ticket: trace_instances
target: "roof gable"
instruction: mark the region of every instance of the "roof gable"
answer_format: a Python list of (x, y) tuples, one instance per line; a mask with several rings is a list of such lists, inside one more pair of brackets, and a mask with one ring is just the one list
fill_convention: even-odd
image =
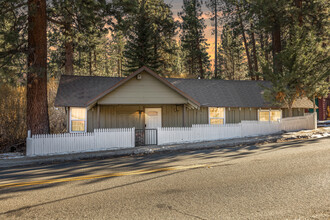
[(179, 94), (187, 99), (188, 99), (189, 103), (196, 107), (200, 107), (200, 103), (176, 87), (165, 79), (161, 77), (153, 71), (145, 66), (144, 66), (139, 69), (127, 77), (123, 79), (114, 85), (102, 92), (94, 98), (90, 100), (86, 103), (86, 107), (87, 106), (91, 105), (113, 91), (120, 87), (139, 74), (143, 72), (147, 73), (155, 78)]
[(103, 105), (126, 104), (188, 104), (188, 99), (184, 97), (180, 94), (172, 89), (151, 75), (144, 71), (139, 74), (139, 79), (136, 77), (131, 78), (125, 83), (110, 92), (101, 98), (97, 100), (97, 103)]

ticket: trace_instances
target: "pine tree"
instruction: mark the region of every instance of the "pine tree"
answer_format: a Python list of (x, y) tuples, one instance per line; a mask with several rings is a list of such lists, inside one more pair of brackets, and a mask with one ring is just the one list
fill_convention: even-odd
[(27, 60), (28, 65), (27, 82), (27, 129), (31, 131), (34, 134), (50, 133), (49, 124), (47, 92), (47, 35), (46, 0), (28, 0), (28, 56)]
[(241, 41), (237, 33), (236, 33), (227, 26), (224, 26), (222, 31), (221, 38), (221, 44), (219, 47), (219, 51), (218, 55), (220, 58), (220, 62), (223, 67), (224, 65), (224, 68), (220, 68), (222, 73), (222, 78), (231, 80), (238, 79), (244, 79), (245, 77), (244, 69), (242, 68), (244, 64), (243, 59), (243, 45), (242, 47)]
[(154, 51), (153, 38), (152, 23), (150, 18), (146, 9), (148, 7), (146, 1), (142, 0), (141, 4), (140, 4), (138, 12), (136, 16), (136, 22), (132, 25), (133, 27), (129, 30), (128, 41), (126, 45), (124, 54), (128, 62), (125, 65), (127, 72), (133, 72), (139, 68), (143, 66), (147, 66), (157, 71), (160, 66), (159, 57)]
[(26, 1), (20, 0), (9, 0), (5, 1), (1, 1), (0, 4), (0, 83), (9, 83), (13, 85), (16, 85), (24, 82), (24, 75), (26, 74), (27, 36), (27, 5)]
[(52, 51), (53, 53), (60, 52), (52, 57), (59, 57), (60, 59), (51, 60), (54, 62), (58, 62), (57, 65), (64, 66), (64, 73), (70, 75), (74, 74), (75, 58), (75, 49), (81, 50), (83, 48), (88, 50), (82, 52), (89, 54), (91, 53), (100, 54), (95, 51), (98, 44), (103, 43), (102, 38), (107, 32), (106, 23), (111, 21), (105, 16), (109, 14), (109, 6), (105, 1), (89, 0), (85, 1), (79, 0), (72, 1), (66, 0), (52, 0), (52, 1), (48, 10), (48, 19), (51, 24), (50, 26), (52, 31), (49, 32), (50, 46), (57, 49)]
[(188, 67), (190, 75), (201, 76), (199, 77), (204, 78), (205, 73), (210, 64), (208, 55), (206, 51), (208, 45), (204, 36), (204, 30), (205, 28), (204, 19), (202, 18), (201, 3), (199, 0), (183, 0), (182, 12), (178, 14), (182, 20), (181, 26), (181, 33), (180, 37), (182, 46), (185, 51), (186, 49), (187, 56), (185, 61)]
[(172, 13), (170, 9), (170, 5), (165, 4), (163, 0), (141, 0), (133, 4), (134, 1), (129, 4), (125, 1), (121, 4), (125, 4), (120, 9), (125, 18), (118, 18), (118, 24), (126, 37), (127, 41), (124, 54), (126, 60), (125, 63), (126, 72), (131, 72), (145, 65), (158, 72), (162, 72), (171, 68), (170, 62), (172, 62), (171, 58), (174, 54), (175, 42), (173, 38), (175, 34), (176, 23), (173, 18)]
[(213, 33), (215, 37), (214, 38), (214, 47), (215, 51), (214, 56), (214, 78), (218, 78), (218, 50), (217, 52), (218, 46), (218, 14), (221, 9), (221, 1), (219, 0), (208, 0), (206, 3), (207, 6), (211, 12), (212, 16), (210, 21), (214, 21), (214, 29)]
[(330, 63), (329, 48), (322, 48), (321, 44), (322, 44), (312, 31), (306, 34), (306, 32), (302, 27), (295, 26), (293, 33), (290, 39), (288, 39), (285, 46), (278, 56), (279, 61), (282, 65), (282, 70), (280, 73), (272, 69), (270, 64), (266, 62), (263, 65), (266, 80), (271, 81), (273, 85), (272, 88), (267, 88), (265, 95), (266, 98), (273, 103), (284, 104), (288, 106), (290, 118), (292, 115), (292, 107), (297, 98), (307, 96), (312, 99), (316, 96), (327, 94), (330, 84), (325, 80), (330, 74)]

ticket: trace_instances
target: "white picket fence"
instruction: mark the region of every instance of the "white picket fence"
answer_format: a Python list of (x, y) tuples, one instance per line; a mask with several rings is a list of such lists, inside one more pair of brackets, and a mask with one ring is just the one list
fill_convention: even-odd
[(188, 128), (184, 127), (168, 127), (158, 128), (158, 145), (177, 144), (182, 143), (197, 142), (217, 140), (246, 137), (253, 136), (265, 135), (277, 133), (281, 131), (295, 131), (305, 129), (316, 129), (316, 116), (313, 114), (309, 114), (309, 115), (298, 117), (285, 118), (279, 121), (275, 122), (249, 121), (243, 121), (240, 123), (235, 124), (213, 125), (204, 125), (198, 124)]
[[(157, 133), (158, 145), (185, 143), (228, 139), (271, 134), (283, 131), (293, 131), (305, 129), (316, 129), (316, 114), (310, 114), (305, 116), (299, 117), (285, 118), (277, 122), (246, 121), (236, 124), (214, 125), (202, 124), (194, 125), (191, 127), (165, 127), (157, 129)], [(76, 152), (95, 151), (119, 149), (135, 147), (135, 128), (119, 128), (117, 129), (96, 129), (91, 133), (71, 133), (59, 134), (33, 135), (27, 138), (27, 156), (73, 153)]]
[(91, 151), (96, 151), (118, 149), (129, 148), (135, 146), (135, 128), (122, 128), (118, 129), (97, 129), (92, 133), (73, 133), (57, 134), (35, 135), (27, 139), (27, 156), (35, 156), (55, 154), (61, 154), (78, 152)]

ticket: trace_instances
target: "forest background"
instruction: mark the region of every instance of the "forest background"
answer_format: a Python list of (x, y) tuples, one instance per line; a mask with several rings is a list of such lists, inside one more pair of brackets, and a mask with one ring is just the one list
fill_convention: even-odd
[(65, 109), (53, 107), (60, 75), (81, 75), (123, 77), (144, 65), (149, 67), (164, 77), (200, 78), (226, 80), (270, 80), (274, 86), (265, 93), (265, 97), (271, 101), (291, 107), (296, 99), (304, 95), (313, 100), (329, 92), (329, 20), (329, 2), (325, 0), (204, 0), (111, 0), (1, 0), (0, 5), (0, 152), (14, 150), (23, 143), (28, 129), (35, 133), (59, 133), (66, 130)]

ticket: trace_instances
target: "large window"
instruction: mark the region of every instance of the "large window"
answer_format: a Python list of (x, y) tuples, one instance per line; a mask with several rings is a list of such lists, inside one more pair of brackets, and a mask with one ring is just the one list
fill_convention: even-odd
[(281, 110), (259, 110), (258, 115), (259, 113), (259, 121), (277, 121), (281, 119), (282, 118), (282, 114)]
[(213, 107), (209, 107), (209, 124), (225, 124), (225, 108)]
[(85, 132), (86, 130), (86, 118), (87, 112), (85, 108), (70, 108), (70, 131), (73, 132)]

